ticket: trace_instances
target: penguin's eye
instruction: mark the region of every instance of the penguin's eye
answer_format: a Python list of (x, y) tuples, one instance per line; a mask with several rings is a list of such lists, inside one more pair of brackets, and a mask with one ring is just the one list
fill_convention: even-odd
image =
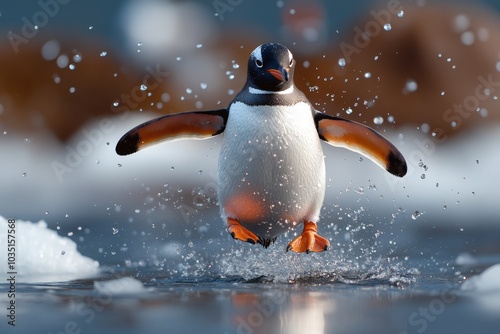
[(263, 64), (261, 60), (257, 59), (255, 61), (256, 66), (260, 68), (264, 65)]
[(294, 59), (292, 58), (290, 61), (289, 66), (291, 67), (293, 64)]

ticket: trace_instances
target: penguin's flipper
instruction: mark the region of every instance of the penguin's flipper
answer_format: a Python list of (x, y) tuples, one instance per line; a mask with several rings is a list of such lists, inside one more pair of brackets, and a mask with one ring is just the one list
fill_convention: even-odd
[(315, 116), (315, 121), (318, 133), (321, 139), (333, 146), (346, 148), (352, 151), (363, 154), (378, 165), (385, 169), (392, 174), (401, 177), (405, 175), (407, 171), (407, 164), (403, 156), (393, 144), (380, 134), (374, 130), (360, 123), (317, 112)]
[(151, 120), (140, 125), (127, 132), (118, 142), (116, 148), (117, 155), (128, 155), (134, 153), (143, 148), (152, 144), (162, 141), (184, 139), (206, 139), (219, 134), (224, 131), (228, 116), (228, 109), (220, 109), (211, 111), (198, 111), (173, 114), (164, 116)]

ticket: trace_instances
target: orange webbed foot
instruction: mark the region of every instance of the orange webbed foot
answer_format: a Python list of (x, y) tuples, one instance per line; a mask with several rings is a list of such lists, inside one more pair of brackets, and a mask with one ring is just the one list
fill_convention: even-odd
[(258, 236), (243, 226), (242, 226), (238, 220), (230, 218), (228, 218), (228, 225), (227, 229), (230, 235), (235, 239), (239, 240), (253, 244), (260, 243), (260, 240)]
[(305, 253), (315, 252), (319, 252), (326, 251), (330, 245), (329, 241), (325, 238), (317, 234), (317, 227), (316, 223), (309, 221), (304, 222), (304, 227), (302, 233), (290, 242), (287, 247), (286, 251), (291, 250), (298, 253), (307, 252)]

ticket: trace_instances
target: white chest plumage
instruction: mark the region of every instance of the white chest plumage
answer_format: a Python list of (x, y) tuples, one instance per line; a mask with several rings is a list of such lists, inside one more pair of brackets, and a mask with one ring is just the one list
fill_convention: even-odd
[(248, 106), (241, 102), (234, 102), (230, 108), (218, 165), (218, 196), (223, 218), (231, 218), (238, 219), (242, 225), (260, 235), (271, 238), (301, 223), (305, 220), (317, 221), (324, 197), (325, 187), (325, 168), (322, 148), (315, 126), (310, 105), (302, 102), (289, 106)]

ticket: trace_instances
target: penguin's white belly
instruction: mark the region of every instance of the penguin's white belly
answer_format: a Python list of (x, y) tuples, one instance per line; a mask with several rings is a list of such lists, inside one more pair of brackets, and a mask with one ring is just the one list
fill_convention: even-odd
[(310, 106), (306, 103), (301, 102), (291, 106), (247, 106), (239, 101), (231, 105), (218, 164), (218, 197), (223, 218), (237, 219), (240, 223), (253, 232), (265, 238), (272, 238), (307, 220), (317, 222), (323, 201), (325, 190), (325, 168), (322, 148), (315, 126)]

